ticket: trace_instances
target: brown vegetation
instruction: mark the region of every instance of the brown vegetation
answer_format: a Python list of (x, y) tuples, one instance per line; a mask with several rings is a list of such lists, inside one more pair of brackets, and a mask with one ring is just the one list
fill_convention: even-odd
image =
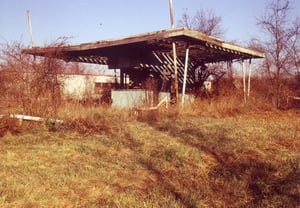
[[(266, 57), (264, 61), (263, 71), (265, 71), (266, 75), (269, 79), (272, 90), (275, 100), (274, 104), (278, 108), (282, 108), (282, 99), (285, 95), (286, 89), (286, 79), (292, 77), (299, 77), (299, 53), (300, 47), (299, 43), (300, 31), (300, 24), (299, 17), (293, 18), (291, 17), (292, 9), (291, 1), (287, 0), (273, 0), (267, 6), (265, 12), (258, 20), (259, 25), (264, 32), (266, 38), (260, 42), (260, 46), (266, 53)], [(299, 87), (298, 92), (299, 94)]]
[(16, 42), (10, 45), (8, 44), (2, 47), (1, 56), (3, 60), (0, 65), (0, 82), (1, 110), (6, 112), (0, 112), (1, 113), (18, 113), (43, 116), (47, 117), (50, 116), (54, 116), (60, 103), (61, 97), (61, 84), (58, 79), (58, 75), (63, 69), (63, 62), (57, 59), (47, 58), (40, 59), (40, 58), (21, 54), (22, 45)]
[[(119, 110), (102, 106), (83, 106), (80, 102), (64, 100), (61, 95), (61, 84), (57, 78), (57, 74), (64, 70), (65, 63), (49, 57), (44, 59), (36, 58), (20, 54), (20, 45), (16, 44), (3, 49), (1, 56), (5, 59), (0, 64), (0, 114), (19, 113), (48, 118), (53, 117), (64, 120), (63, 125), (49, 120), (43, 122), (23, 121), (0, 115), (0, 126), (0, 207), (7, 207), (295, 207), (299, 205), (300, 163), (300, 130), (299, 109), (288, 109), (287, 105), (284, 110), (273, 109), (272, 101), (279, 102), (267, 79), (263, 77), (253, 79), (251, 96), (247, 103), (243, 102), (243, 91), (235, 86), (232, 79), (222, 79), (218, 84), (218, 90), (207, 97), (200, 97), (192, 104), (181, 109), (160, 110), (143, 114), (137, 118), (130, 110)], [(282, 84), (281, 105), (286, 104), (286, 98), (299, 88), (299, 80), (281, 79)]]
[[(2, 169), (0, 176), (0, 207), (148, 207), (296, 207), (299, 203), (299, 176), (300, 122), (298, 112), (293, 110), (282, 112), (271, 108), (267, 111), (251, 106), (243, 107), (236, 98), (227, 98), (196, 103), (187, 110), (176, 112), (158, 112), (157, 119), (138, 121), (130, 112), (107, 108), (84, 108), (78, 105), (69, 105), (58, 112), (58, 116), (66, 120), (63, 126), (50, 126), (7, 132), (0, 139), (0, 165)], [(15, 126), (10, 122), (10, 128)]]
[[(3, 170), (0, 175), (0, 207), (7, 207), (296, 207), (299, 203), (300, 166), (299, 168), (300, 128), (299, 111), (295, 109), (283, 111), (275, 110), (272, 104), (272, 97), (268, 92), (269, 85), (263, 78), (255, 78), (252, 83), (253, 89), (247, 103), (243, 103), (243, 93), (241, 89), (236, 88), (232, 81), (224, 78), (220, 81), (217, 95), (199, 98), (192, 104), (182, 109), (161, 110), (143, 113), (137, 117), (129, 110), (121, 110), (105, 107), (82, 106), (80, 102), (59, 100), (58, 108), (51, 108), (55, 103), (48, 102), (49, 107), (46, 114), (39, 107), (44, 101), (34, 103), (28, 107), (11, 104), (8, 113), (32, 113), (39, 116), (50, 115), (64, 120), (63, 125), (52, 122), (38, 122), (22, 121), (6, 117), (0, 118), (0, 165)], [(0, 88), (9, 95), (16, 95), (31, 98), (30, 93), (19, 92), (17, 87)], [(36, 89), (31, 89), (33, 93), (46, 86), (31, 85)], [(0, 76), (7, 83), (15, 76)], [(28, 83), (37, 83), (33, 81), (22, 83), (25, 89)], [(294, 86), (290, 80), (288, 86)]]

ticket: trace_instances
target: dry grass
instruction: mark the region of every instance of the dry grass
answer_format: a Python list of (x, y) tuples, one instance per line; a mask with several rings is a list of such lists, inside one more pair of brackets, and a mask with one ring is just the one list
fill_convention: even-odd
[(1, 95), (0, 114), (15, 113), (30, 114), (34, 116), (55, 117), (64, 120), (64, 125), (45, 123), (22, 122), (7, 118), (0, 118), (0, 207), (83, 207), (232, 207), (297, 207), (300, 203), (300, 123), (299, 110), (289, 111), (274, 110), (271, 103), (273, 96), (268, 84), (258, 79), (251, 97), (245, 105), (241, 91), (233, 90), (231, 85), (223, 84), (218, 97), (197, 101), (184, 109), (172, 109), (167, 112), (145, 112), (137, 118), (132, 112), (110, 108), (84, 108), (78, 102), (64, 103), (60, 96), (61, 83), (58, 82), (57, 75), (65, 68), (63, 63), (53, 59), (38, 59), (38, 63), (32, 57), (20, 55), (20, 45), (4, 48), (1, 54), (8, 59), (1, 64), (0, 88)]
[(216, 106), (211, 103), (199, 103), (192, 107), (193, 111), (186, 110), (178, 112), (159, 112), (159, 116), (155, 119), (139, 121), (128, 112), (109, 108), (83, 108), (75, 104), (69, 105), (58, 112), (59, 118), (64, 118), (65, 126), (30, 128), (25, 130), (6, 132), (0, 140), (0, 207), (7, 207), (297, 207), (300, 202), (300, 126), (299, 111), (287, 111), (283, 112), (270, 110), (262, 112), (256, 107), (246, 106), (233, 100), (220, 107), (221, 101), (215, 100)]

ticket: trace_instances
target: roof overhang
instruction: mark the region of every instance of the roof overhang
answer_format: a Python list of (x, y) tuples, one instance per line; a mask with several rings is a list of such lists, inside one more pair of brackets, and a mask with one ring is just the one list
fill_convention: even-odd
[(52, 57), (63, 59), (66, 61), (73, 61), (108, 65), (112, 68), (124, 68), (135, 67), (141, 64), (158, 64), (157, 60), (153, 54), (156, 53), (163, 53), (172, 54), (172, 43), (176, 43), (177, 56), (184, 58), (186, 49), (190, 48), (190, 59), (202, 64), (219, 62), (224, 61), (232, 61), (259, 58), (263, 58), (266, 56), (263, 52), (243, 47), (233, 44), (224, 42), (223, 40), (210, 36), (204, 34), (200, 32), (185, 28), (178, 28), (174, 29), (164, 30), (114, 39), (105, 40), (75, 45), (50, 46), (46, 47), (34, 47), (22, 50), (22, 53), (39, 56)]

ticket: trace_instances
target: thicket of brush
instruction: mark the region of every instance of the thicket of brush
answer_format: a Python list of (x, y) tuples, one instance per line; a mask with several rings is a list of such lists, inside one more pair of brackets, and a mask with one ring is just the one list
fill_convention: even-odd
[[(71, 71), (75, 72), (79, 70), (77, 65), (71, 63), (67, 63), (51, 57), (50, 53), (47, 58), (34, 57), (21, 53), (22, 45), (17, 42), (11, 44), (1, 45), (0, 57), (2, 61), (0, 63), (0, 96), (1, 100), (0, 107), (0, 113), (14, 113), (25, 114), (44, 117), (56, 117), (59, 110), (68, 105), (63, 97), (63, 82), (59, 75)], [(299, 102), (292, 100), (288, 101), (288, 96), (299, 96), (300, 82), (299, 77), (287, 76), (282, 75), (280, 88), (275, 90), (274, 81), (271, 77), (253, 77), (251, 83), (251, 94), (248, 100), (246, 108), (243, 99), (242, 79), (238, 78), (234, 79), (233, 77), (223, 78), (218, 82), (212, 93), (203, 93), (199, 98), (200, 102), (196, 102), (195, 106), (205, 105), (199, 108), (202, 112), (211, 114), (223, 114), (225, 117), (228, 111), (230, 117), (236, 111), (242, 111), (243, 108), (263, 110), (270, 110), (278, 106), (282, 109), (287, 109), (291, 107), (299, 107)], [(64, 41), (60, 43), (54, 43), (55, 46), (63, 45)], [(274, 95), (277, 91), (280, 95)], [(207, 110), (203, 111), (204, 106)], [(154, 88), (151, 85), (149, 89)], [(202, 93), (196, 93), (197, 95)]]

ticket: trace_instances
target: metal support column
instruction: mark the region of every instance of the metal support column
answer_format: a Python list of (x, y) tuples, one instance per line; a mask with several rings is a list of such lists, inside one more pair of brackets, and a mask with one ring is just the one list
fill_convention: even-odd
[(185, 96), (186, 86), (187, 72), (188, 66), (189, 52), (189, 48), (187, 48), (186, 51), (185, 61), (184, 70), (183, 86), (182, 89), (182, 98), (181, 102), (183, 108), (184, 106)]
[(252, 71), (251, 66), (251, 59), (249, 59), (249, 65), (248, 80), (248, 90), (247, 88), (248, 92), (248, 95), (247, 93), (248, 99), (250, 95), (251, 81), (251, 69)]
[(120, 69), (120, 88), (123, 89), (124, 89), (124, 73), (122, 69)]
[(176, 99), (176, 103), (178, 103), (179, 96), (178, 87), (178, 73), (177, 64), (177, 60), (176, 47), (175, 42), (172, 43), (173, 49), (173, 57), (174, 69), (175, 83)]
[[(173, 56), (174, 69), (175, 83), (176, 99), (176, 103), (178, 103), (179, 94), (178, 91), (178, 78), (177, 61), (176, 46), (175, 42), (172, 42)], [(171, 28), (173, 29), (174, 27), (174, 22), (173, 9), (173, 5), (172, 0), (169, 0), (170, 17)]]
[(246, 76), (245, 63), (243, 59), (242, 62), (242, 66), (243, 80), (243, 86), (244, 100), (245, 104), (247, 102), (246, 91)]

